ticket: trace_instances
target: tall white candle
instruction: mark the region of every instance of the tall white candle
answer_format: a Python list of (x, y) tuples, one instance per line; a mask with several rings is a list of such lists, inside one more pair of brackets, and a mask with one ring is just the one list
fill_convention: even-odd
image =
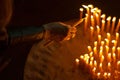
[(112, 24), (111, 33), (115, 32), (114, 31), (115, 24), (116, 20), (116, 17), (113, 17), (112, 22)]
[(119, 20), (116, 27), (115, 32), (118, 32), (119, 31), (120, 23), (120, 18)]
[(111, 20), (111, 16), (107, 17), (107, 26), (106, 29), (107, 27), (106, 31), (109, 32), (110, 24)]

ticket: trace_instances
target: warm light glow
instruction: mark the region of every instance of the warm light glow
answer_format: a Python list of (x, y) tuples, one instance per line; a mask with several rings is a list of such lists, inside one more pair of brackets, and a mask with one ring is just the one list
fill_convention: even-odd
[(75, 61), (78, 66), (79, 64), (79, 59), (76, 58)]
[(94, 7), (92, 6), (94, 5), (90, 4), (87, 6), (92, 9)]
[(97, 67), (97, 62), (98, 61), (94, 60), (94, 66)]
[(91, 46), (89, 46), (87, 47), (89, 52), (93, 51), (92, 50)]
[(83, 8), (78, 9), (81, 11), (83, 11)]
[(89, 7), (85, 5), (81, 5), (85, 8), (87, 8)]
[(97, 41), (95, 41), (94, 44), (95, 47), (97, 47)]

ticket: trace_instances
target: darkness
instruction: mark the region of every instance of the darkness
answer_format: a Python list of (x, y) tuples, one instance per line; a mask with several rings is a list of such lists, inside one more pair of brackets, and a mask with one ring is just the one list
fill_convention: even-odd
[[(33, 25), (36, 26), (40, 26), (49, 22), (60, 21), (66, 21), (74, 19), (79, 18), (79, 8), (80, 8), (82, 4), (92, 4), (97, 7), (101, 9), (102, 11), (102, 13), (113, 16), (120, 17), (120, 5), (119, 7), (120, 1), (116, 0), (112, 1), (114, 0), (109, 1), (111, 0), (14, 0), (13, 11), (13, 15), (9, 25), (7, 27), (12, 29), (13, 27), (18, 28), (16, 27), (29, 26)], [(34, 42), (33, 41), (30, 43), (19, 43), (19, 44), (8, 47), (4, 52), (5, 56), (6, 54), (8, 59), (8, 57), (12, 57), (13, 58), (9, 65), (3, 69), (0, 73), (0, 80), (22, 80), (23, 78), (23, 73), (25, 61), (30, 49), (32, 46)]]

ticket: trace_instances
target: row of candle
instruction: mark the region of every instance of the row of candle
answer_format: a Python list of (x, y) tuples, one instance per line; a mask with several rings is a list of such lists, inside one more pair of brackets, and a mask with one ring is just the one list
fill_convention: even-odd
[[(76, 65), (78, 66), (82, 64), (83, 63), (82, 67), (84, 67), (89, 71), (92, 76), (92, 78), (96, 80), (96, 78), (100, 80), (119, 80), (120, 76), (120, 48), (118, 44), (119, 40), (119, 33), (120, 22), (120, 18), (117, 23), (116, 21), (116, 17), (111, 18), (111, 16), (108, 16), (107, 19), (105, 14), (101, 14), (102, 11), (96, 7), (95, 9), (93, 6), (94, 5), (87, 5), (89, 6), (83, 5), (87, 12), (87, 14), (85, 14), (84, 27), (84, 32), (90, 32), (90, 34), (88, 34), (90, 37), (90, 39), (93, 43), (93, 45), (89, 46), (87, 46), (88, 50), (88, 54), (80, 55), (80, 58), (76, 58), (75, 61)], [(82, 19), (83, 15), (84, 8), (80, 8), (80, 19)], [(106, 38), (105, 36), (106, 34)]]
[[(84, 24), (85, 22), (84, 27), (84, 33), (87, 29), (88, 28), (91, 26), (93, 27), (98, 26), (101, 28), (101, 32), (105, 32), (104, 31), (112, 33), (114, 32), (118, 32), (119, 30), (120, 24), (120, 20), (119, 18), (118, 23), (115, 16), (114, 18), (113, 16), (113, 18), (110, 16), (106, 17), (106, 15), (105, 14), (101, 14), (102, 11), (98, 8), (97, 7), (95, 8), (94, 9), (93, 5), (87, 5), (89, 6), (84, 5), (82, 6), (86, 9), (87, 13), (85, 15), (85, 19)], [(82, 19), (84, 10), (83, 8), (80, 8), (80, 19)], [(117, 23), (117, 25), (115, 24)]]

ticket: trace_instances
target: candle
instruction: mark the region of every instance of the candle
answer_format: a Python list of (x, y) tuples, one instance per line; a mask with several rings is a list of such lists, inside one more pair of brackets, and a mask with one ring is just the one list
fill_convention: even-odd
[(109, 51), (109, 47), (107, 46), (105, 46), (106, 50), (106, 57)]
[(104, 51), (103, 50), (103, 46), (100, 46), (100, 50)]
[(104, 41), (101, 41), (101, 46), (104, 46)]
[(108, 45), (109, 47), (109, 40), (107, 39), (105, 39), (107, 47)]
[(102, 33), (104, 30), (105, 24), (105, 20), (102, 20), (101, 31)]
[(120, 57), (120, 47), (117, 47), (117, 48), (118, 60)]
[(90, 66), (92, 69), (93, 65), (93, 61), (90, 61)]
[(90, 57), (94, 56), (93, 55), (93, 52), (90, 52)]
[(96, 14), (96, 17), (97, 25), (100, 26), (99, 16), (97, 12)]
[(120, 18), (116, 27), (115, 31), (118, 32), (120, 25)]
[(91, 56), (90, 61), (93, 61), (94, 59), (94, 57), (92, 57)]
[(83, 13), (83, 8), (78, 9), (80, 10), (80, 19), (82, 19)]
[(91, 15), (91, 24), (94, 28), (95, 24), (95, 23), (93, 15)]
[(119, 39), (119, 33), (116, 33), (116, 40), (118, 43)]
[(77, 57), (75, 60), (76, 64), (77, 67), (79, 64), (79, 59)]
[(95, 75), (96, 68), (95, 66), (92, 70), (93, 75)]
[(108, 53), (108, 62), (111, 62), (111, 53)]
[(112, 33), (113, 33), (115, 25), (116, 19), (116, 17), (113, 17), (112, 22), (111, 34)]
[(113, 60), (115, 63), (116, 59), (116, 55), (117, 54), (113, 53)]
[(94, 60), (94, 67), (97, 67), (97, 62), (98, 61)]
[(102, 63), (99, 64), (100, 72), (102, 72)]
[(100, 62), (103, 63), (104, 59), (104, 58), (103, 54), (101, 58), (100, 57)]
[(106, 15), (104, 14), (102, 14), (101, 17), (103, 21), (105, 21)]
[(120, 61), (117, 61), (117, 70), (120, 71)]
[(112, 48), (112, 53), (115, 53), (116, 47), (114, 45)]
[(96, 29), (97, 27), (97, 35), (101, 34), (100, 33), (100, 28), (97, 24)]
[(92, 52), (92, 50), (91, 46), (89, 46), (87, 47), (89, 52)]
[(108, 77), (110, 80), (111, 74), (111, 73), (108, 73)]
[(103, 72), (105, 73), (103, 75), (106, 80), (107, 78), (107, 72)]
[(97, 47), (95, 47), (94, 46), (93, 51), (96, 57), (97, 53)]
[(97, 47), (97, 41), (95, 41), (94, 44), (95, 47)]
[(110, 23), (111, 17), (110, 15), (107, 19), (107, 27), (106, 31), (108, 32), (110, 27)]
[(111, 37), (110, 33), (107, 33), (107, 38), (110, 42)]
[(99, 53), (99, 57), (102, 57), (103, 51), (104, 50), (100, 50)]
[(101, 35), (98, 35), (98, 41), (100, 45), (101, 42)]
[(101, 74), (99, 71), (97, 74), (97, 78), (99, 79)]
[(87, 29), (88, 23), (87, 25), (88, 21), (88, 14), (86, 14), (84, 25), (84, 35)]
[(111, 71), (111, 64), (112, 63), (108, 62), (108, 70)]
[(90, 40), (92, 41), (94, 30), (94, 28), (92, 27), (90, 27)]
[(116, 40), (112, 40), (112, 42), (114, 45), (115, 48), (117, 45), (117, 41)]

